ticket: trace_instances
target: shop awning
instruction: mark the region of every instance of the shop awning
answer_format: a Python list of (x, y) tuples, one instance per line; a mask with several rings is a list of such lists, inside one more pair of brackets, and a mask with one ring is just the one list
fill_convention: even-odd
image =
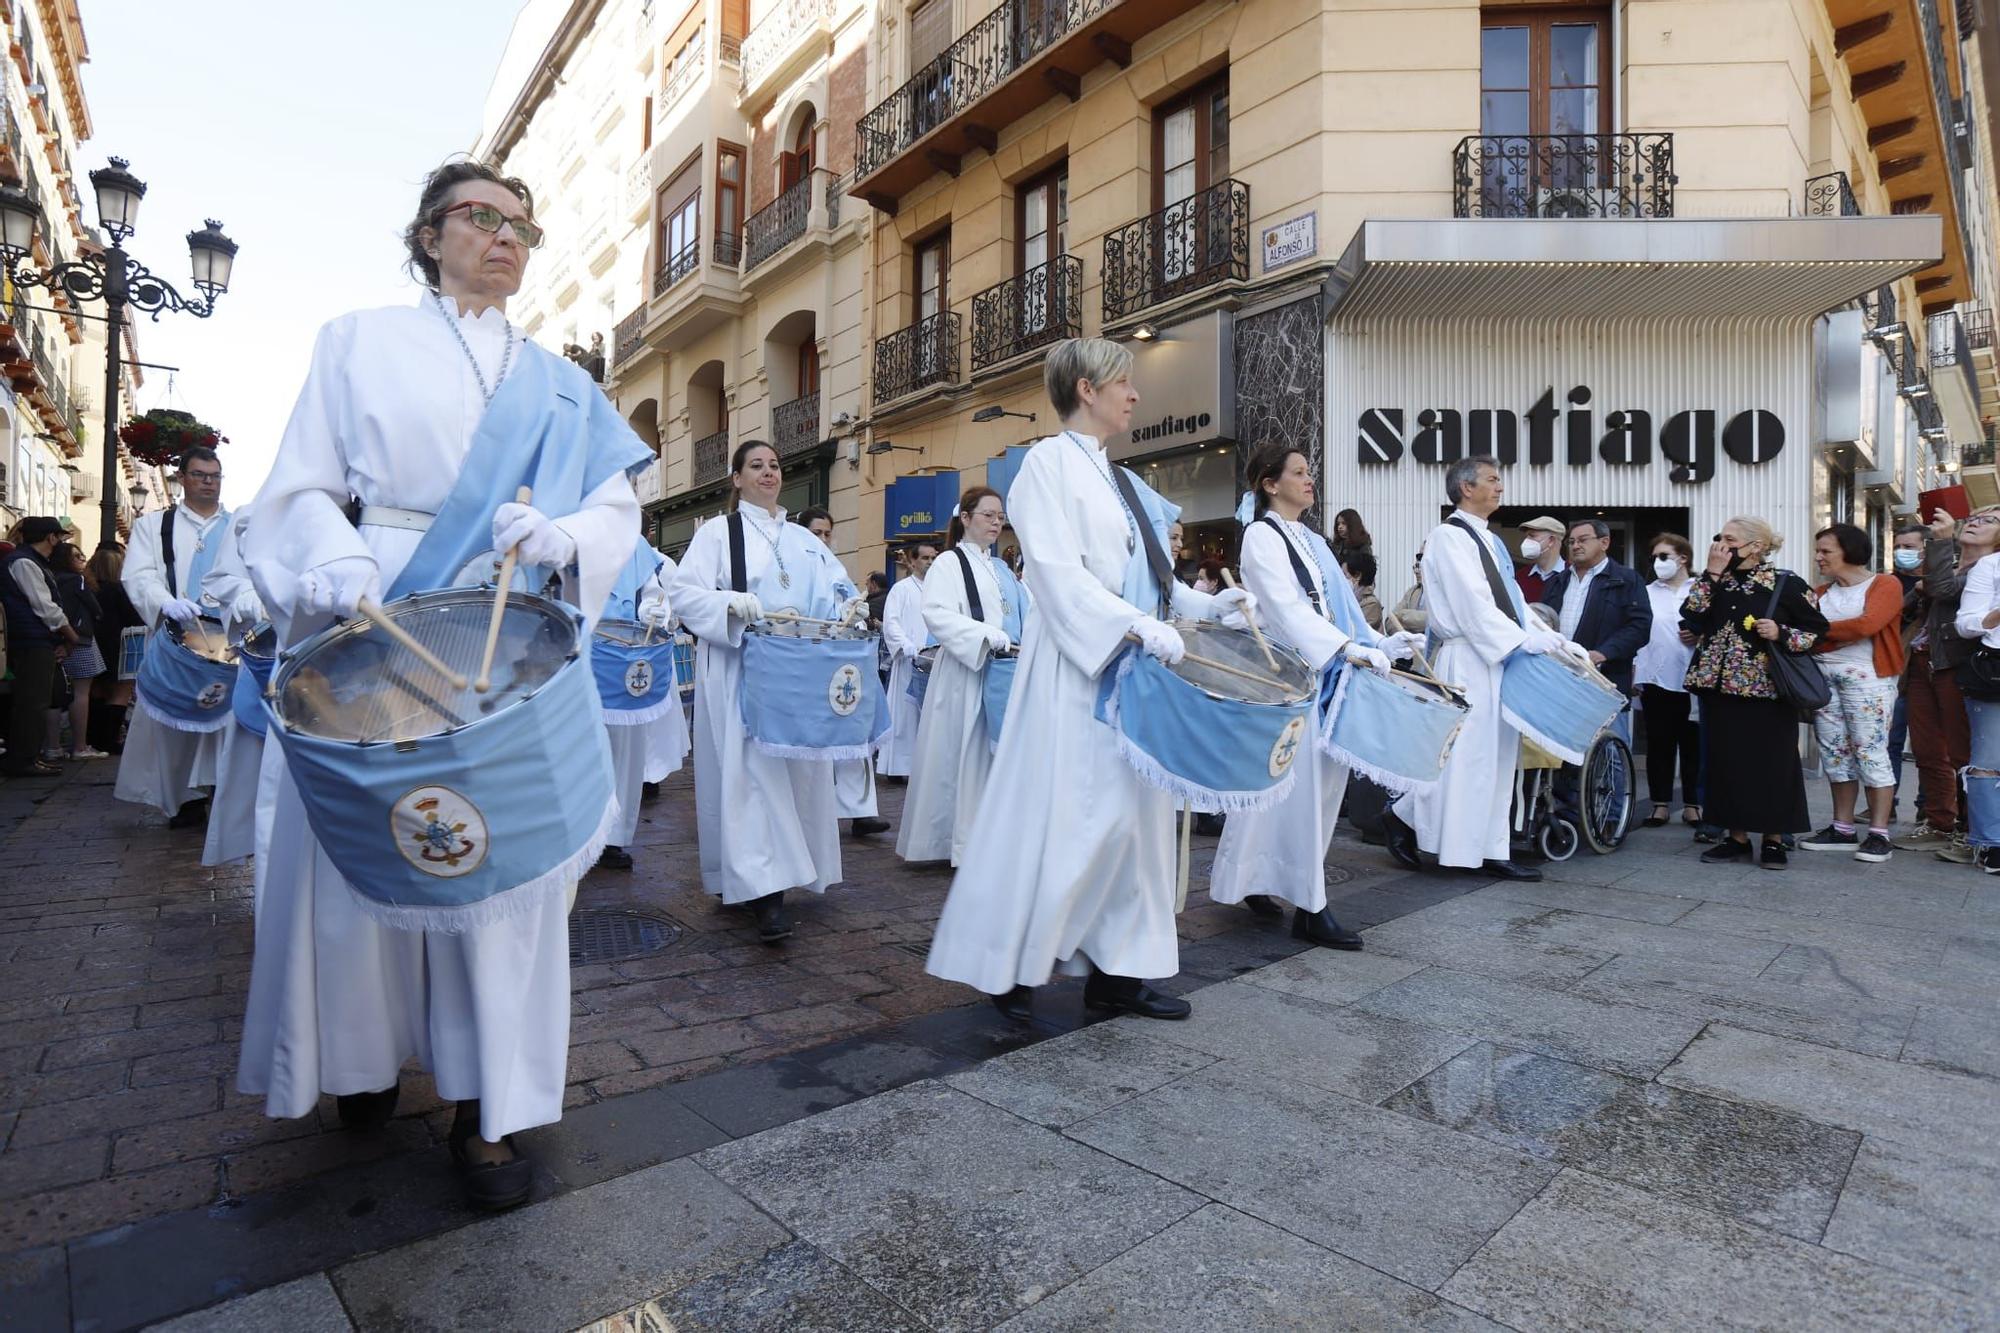
[(990, 459), (986, 465), (986, 485), (999, 493), (1004, 503), (1013, 482), (1031, 446), (1027, 445), (1010, 445), (1005, 448), (1002, 454)]
[(892, 544), (925, 539), (941, 539), (945, 534), (959, 494), (959, 473), (952, 470), (900, 476), (890, 483), (885, 496), (884, 511), (884, 540)]
[(1369, 220), (1360, 226), (1324, 287), (1329, 320), (1339, 324), (1414, 317), (1461, 318), (1814, 317), (1881, 285), (1936, 263), (1942, 256), (1942, 219), (1933, 214), (1881, 217), (1736, 219), (1451, 219)]

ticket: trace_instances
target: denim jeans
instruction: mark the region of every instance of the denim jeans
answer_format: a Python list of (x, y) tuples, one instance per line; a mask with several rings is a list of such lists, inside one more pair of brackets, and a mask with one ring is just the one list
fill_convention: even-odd
[(1971, 725), (1970, 761), (1965, 778), (1969, 820), (1968, 840), (1977, 847), (2000, 846), (2000, 701), (1991, 702), (1967, 699), (1966, 704)]
[(1900, 785), (1903, 773), (1908, 731), (1908, 699), (1906, 694), (1899, 694), (1895, 702), (1888, 740), (1890, 761), (1894, 783), (1895, 793), (1892, 797), (1892, 816), (1900, 802)]

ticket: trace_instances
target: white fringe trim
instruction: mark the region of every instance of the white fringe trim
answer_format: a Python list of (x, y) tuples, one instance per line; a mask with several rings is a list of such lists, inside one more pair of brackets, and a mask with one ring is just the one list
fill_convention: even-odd
[(1120, 699), (1118, 687), (1136, 666), (1138, 658), (1135, 650), (1121, 662), (1116, 683), (1107, 699), (1105, 724), (1110, 727), (1122, 755), (1142, 781), (1173, 796), (1198, 813), (1237, 813), (1261, 811), (1274, 807), (1288, 797), (1295, 779), (1296, 761), (1270, 788), (1254, 791), (1223, 791), (1210, 788), (1174, 774), (1129, 739), (1120, 727)]
[(682, 709), (677, 690), (657, 703), (640, 709), (615, 709), (607, 707), (602, 709), (604, 720), (607, 726), (638, 726), (653, 722), (668, 716), (669, 712)]
[(1365, 778), (1392, 793), (1399, 795), (1407, 794), (1428, 795), (1436, 789), (1439, 780), (1419, 780), (1383, 768), (1362, 759), (1322, 735), (1319, 748), (1324, 755), (1346, 767), (1351, 773)]
[(379, 902), (349, 883), (346, 888), (361, 911), (375, 922), (392, 929), (458, 934), (537, 911), (551, 895), (569, 895), (583, 875), (596, 863), (618, 822), (619, 806), (616, 798), (610, 801), (598, 828), (580, 849), (535, 879), (472, 903), (456, 907), (403, 906)]
[(879, 739), (860, 745), (821, 748), (788, 745), (751, 738), (750, 744), (761, 753), (779, 759), (835, 763), (871, 759), (887, 745), (891, 733), (886, 732)]
[(225, 725), (236, 720), (234, 711), (226, 700), (216, 708), (219, 716), (211, 720), (193, 722), (171, 715), (156, 707), (142, 695), (135, 692), (138, 703), (150, 718), (162, 726), (185, 733), (208, 734), (221, 730)]
[(1581, 765), (1586, 757), (1584, 753), (1558, 743), (1537, 728), (1528, 724), (1513, 710), (1503, 703), (1501, 711), (1505, 721), (1539, 747), (1568, 764)]

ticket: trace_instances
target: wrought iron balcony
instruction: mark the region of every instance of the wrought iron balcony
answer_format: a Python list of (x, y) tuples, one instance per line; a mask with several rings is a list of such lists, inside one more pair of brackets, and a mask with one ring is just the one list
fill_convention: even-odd
[(812, 194), (812, 173), (809, 172), (745, 221), (744, 233), (746, 257), (744, 267), (746, 273), (777, 254), (805, 234)]
[(730, 449), (729, 430), (725, 428), (694, 441), (691, 447), (691, 486), (697, 488), (717, 482), (727, 476)]
[(1454, 149), (1455, 218), (1671, 218), (1674, 206), (1673, 134), (1651, 134), (1466, 136)]
[(1120, 320), (1147, 308), (1228, 280), (1246, 280), (1249, 269), (1249, 193), (1246, 183), (1230, 179), (1107, 234), (1104, 240), (1103, 285), (1105, 322)]
[(827, 225), (829, 229), (837, 228), (841, 221), (841, 198), (851, 179), (844, 176), (831, 176), (827, 182), (826, 195)]
[(1804, 189), (1804, 215), (1809, 216), (1832, 217), (1859, 217), (1862, 211), (1854, 194), (1846, 171), (1835, 171), (1806, 179)]
[(652, 294), (657, 297), (662, 295), (670, 288), (694, 272), (699, 267), (700, 255), (700, 244), (698, 239), (693, 239), (666, 259), (656, 271)]
[(1993, 311), (1989, 308), (1975, 308), (1963, 312), (1962, 319), (1967, 346), (1973, 350), (1989, 350), (1993, 347), (1994, 327)]
[(820, 393), (815, 390), (790, 401), (774, 406), (771, 415), (771, 431), (772, 443), (782, 461), (819, 445)]
[(656, 123), (665, 123), (671, 110), (702, 75), (706, 67), (706, 26), (697, 29), (676, 55), (677, 61), (669, 68), (655, 114)]
[(838, 0), (785, 0), (760, 21), (742, 42), (740, 59), (741, 85), (746, 96), (768, 75), (780, 66), (810, 33), (827, 31), (834, 16)]
[(643, 328), (646, 316), (646, 308), (642, 305), (619, 320), (614, 329), (612, 365), (617, 366), (636, 354), (643, 344)]
[(1081, 336), (1082, 260), (1065, 254), (985, 290), (973, 298), (972, 367), (977, 371), (1065, 338)]
[(942, 312), (877, 339), (875, 346), (874, 374), (876, 403), (885, 403), (932, 385), (958, 382), (960, 375), (959, 348), (960, 316), (952, 312)]
[(716, 264), (733, 270), (738, 267), (742, 259), (744, 247), (744, 233), (738, 231), (718, 232), (715, 238), (713, 259)]

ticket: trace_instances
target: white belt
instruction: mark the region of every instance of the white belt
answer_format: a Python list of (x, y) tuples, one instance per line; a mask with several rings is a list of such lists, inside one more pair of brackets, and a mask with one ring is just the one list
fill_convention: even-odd
[(433, 513), (389, 506), (363, 505), (359, 518), (359, 525), (410, 530), (420, 532), (427, 531), (437, 516)]

